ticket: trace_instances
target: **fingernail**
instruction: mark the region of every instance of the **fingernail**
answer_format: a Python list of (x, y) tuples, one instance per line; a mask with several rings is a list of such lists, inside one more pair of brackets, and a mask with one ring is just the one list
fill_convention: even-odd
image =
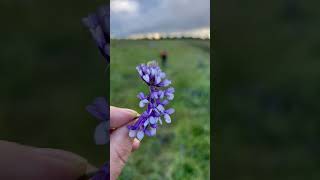
[(129, 113), (131, 114), (135, 117), (140, 116), (140, 114), (135, 111), (131, 109), (125, 109), (127, 108), (123, 109), (124, 110)]

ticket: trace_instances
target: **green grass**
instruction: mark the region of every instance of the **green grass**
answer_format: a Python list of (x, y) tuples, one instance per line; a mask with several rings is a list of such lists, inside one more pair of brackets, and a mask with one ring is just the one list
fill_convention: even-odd
[(149, 41), (111, 40), (111, 55), (112, 57), (110, 77), (110, 99), (111, 105), (133, 109), (141, 113), (142, 110), (138, 108), (138, 100), (135, 96), (141, 91), (145, 92), (146, 87), (139, 78), (135, 68), (139, 64), (155, 59), (159, 60), (159, 52), (164, 49), (168, 51), (168, 66), (163, 69), (173, 82), (172, 86), (176, 89), (175, 98), (170, 105), (177, 111), (172, 117), (172, 124), (168, 125), (164, 125), (160, 127), (155, 138), (146, 137), (142, 141), (141, 148), (132, 155), (122, 173), (120, 179), (190, 179), (209, 179), (210, 175), (210, 109), (210, 88), (210, 74), (209, 41), (199, 40), (173, 40)]

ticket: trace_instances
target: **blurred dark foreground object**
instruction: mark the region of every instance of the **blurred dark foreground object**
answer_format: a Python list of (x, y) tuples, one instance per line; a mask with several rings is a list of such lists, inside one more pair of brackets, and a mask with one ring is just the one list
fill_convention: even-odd
[(320, 1), (313, 2), (297, 0), (269, 1), (264, 3), (253, 1), (242, 3), (227, 0), (220, 3), (215, 16), (215, 32), (219, 32), (214, 39), (214, 60), (212, 61), (214, 70), (214, 94), (216, 107), (213, 108), (216, 115), (213, 131), (215, 135), (214, 144), (216, 152), (215, 157), (216, 161), (214, 177), (218, 179), (239, 180), (282, 180), (286, 179), (295, 180), (315, 180), (320, 179), (319, 139), (320, 129), (319, 113), (320, 67), (319, 9)]
[(82, 19), (83, 23), (89, 30), (99, 49), (101, 53), (109, 64), (110, 60), (110, 54), (109, 50), (110, 38), (110, 24), (109, 20), (110, 15), (109, 6), (105, 5), (100, 7), (99, 7), (96, 13), (89, 14), (88, 16)]
[(76, 179), (80, 177), (89, 172), (95, 172), (97, 169), (88, 163), (87, 160), (80, 156), (70, 152), (58, 149), (40, 148), (22, 145), (16, 143), (5, 141), (0, 140), (0, 179), (3, 180), (7, 179), (26, 180), (44, 180), (42, 179), (51, 180), (69, 180)]

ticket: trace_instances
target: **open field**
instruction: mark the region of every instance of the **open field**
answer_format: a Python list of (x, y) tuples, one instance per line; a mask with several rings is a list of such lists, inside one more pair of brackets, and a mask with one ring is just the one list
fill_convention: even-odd
[(210, 86), (210, 63), (209, 56), (210, 48), (209, 41), (205, 40), (175, 40), (147, 41), (112, 40), (111, 43), (111, 54), (112, 58), (110, 74), (110, 99), (111, 105), (130, 108), (139, 112), (143, 111), (138, 106), (138, 100), (135, 96), (141, 91), (146, 91), (146, 87), (139, 78), (135, 68), (139, 64), (155, 59), (159, 60), (159, 52), (166, 49), (168, 53), (168, 66), (163, 69), (173, 82), (172, 86), (176, 89), (175, 98), (170, 106), (177, 110), (172, 118), (172, 124), (168, 125), (164, 125), (160, 127), (155, 138), (145, 137), (142, 141), (140, 149), (131, 156), (127, 165), (124, 170), (120, 179), (205, 179), (209, 179), (210, 175), (210, 167), (209, 163), (210, 155), (210, 112), (209, 108)]

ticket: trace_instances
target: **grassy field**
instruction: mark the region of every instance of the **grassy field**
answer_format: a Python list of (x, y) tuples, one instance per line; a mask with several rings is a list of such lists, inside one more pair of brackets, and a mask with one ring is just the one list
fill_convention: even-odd
[(113, 106), (125, 107), (134, 109), (139, 112), (143, 111), (138, 106), (138, 100), (135, 96), (141, 91), (146, 91), (146, 87), (139, 78), (135, 68), (138, 64), (147, 62), (154, 59), (159, 60), (159, 52), (166, 49), (168, 53), (168, 66), (163, 69), (169, 78), (173, 81), (172, 86), (176, 89), (175, 98), (170, 105), (177, 111), (172, 117), (173, 119), (172, 124), (161, 126), (155, 138), (151, 138), (147, 137), (142, 140), (142, 144), (139, 150), (132, 155), (120, 178), (121, 179), (194, 179), (209, 179), (210, 175), (210, 136), (210, 107), (210, 89), (210, 62), (209, 58), (210, 46), (210, 42), (206, 40), (174, 40), (146, 41), (112, 40), (111, 45), (112, 59), (110, 77), (110, 101)]

